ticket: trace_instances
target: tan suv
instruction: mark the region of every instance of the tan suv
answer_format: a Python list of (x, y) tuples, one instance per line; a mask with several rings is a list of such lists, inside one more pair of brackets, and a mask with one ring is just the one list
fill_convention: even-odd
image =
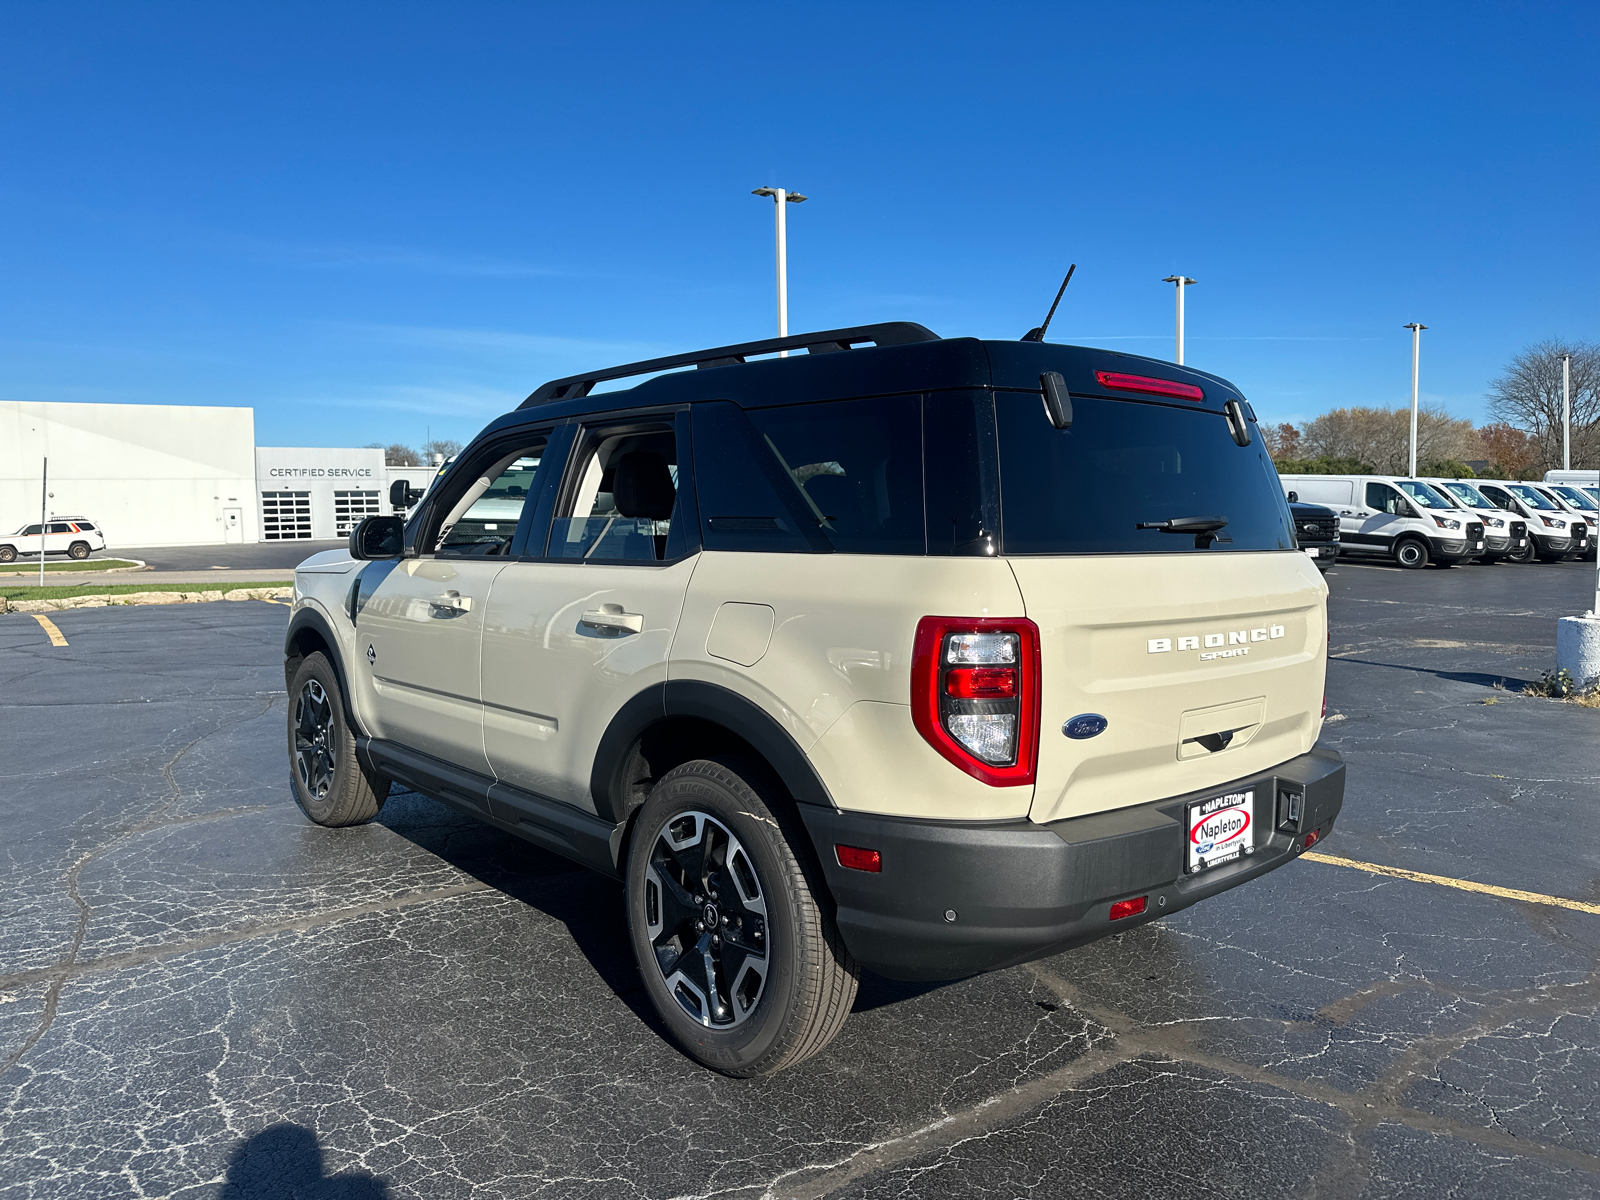
[[(330, 827), (372, 820), (394, 780), (624, 881), (632, 942), (647, 991), (680, 1045), (701, 1063), (735, 1076), (773, 1072), (824, 1048), (849, 1014), (861, 967), (898, 979), (949, 980), (1026, 961), (1167, 915), (1282, 865), (1329, 831), (1342, 803), (1343, 763), (1319, 746), (1327, 637), (1324, 581), (1303, 552), (1248, 405), (1225, 380), (1169, 363), (1062, 345), (942, 338), (900, 322), (714, 349), (553, 381), (480, 433), (408, 517), (368, 517), (344, 550), (317, 555), (300, 566), (287, 642), (288, 742), (297, 800), (311, 819)], [(635, 386), (593, 395), (596, 383), (641, 376)]]

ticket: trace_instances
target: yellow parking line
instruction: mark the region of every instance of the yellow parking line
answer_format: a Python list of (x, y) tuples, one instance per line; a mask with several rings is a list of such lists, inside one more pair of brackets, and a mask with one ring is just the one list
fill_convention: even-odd
[(1536, 893), (1352, 860), (1308, 851), (1300, 856), (1304, 859), (1419, 882), (1429, 883), (1514, 900), (1559, 907), (1592, 914), (1600, 915), (1600, 904), (1596, 904)]
[(53, 622), (47, 617), (41, 614), (31, 614), (44, 630), (48, 636), (52, 646), (64, 647), (68, 645), (67, 641)]

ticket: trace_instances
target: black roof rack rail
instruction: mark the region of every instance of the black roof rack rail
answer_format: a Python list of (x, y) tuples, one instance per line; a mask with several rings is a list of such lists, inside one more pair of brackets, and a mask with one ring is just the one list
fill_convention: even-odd
[(752, 356), (786, 350), (805, 350), (811, 354), (847, 350), (860, 343), (888, 346), (940, 340), (939, 335), (914, 322), (887, 322), (871, 325), (808, 333), (707, 349), (607, 368), (551, 381), (542, 385), (520, 404), (519, 409), (587, 396), (597, 383), (631, 376), (649, 374), (692, 365), (703, 368), (738, 364)]

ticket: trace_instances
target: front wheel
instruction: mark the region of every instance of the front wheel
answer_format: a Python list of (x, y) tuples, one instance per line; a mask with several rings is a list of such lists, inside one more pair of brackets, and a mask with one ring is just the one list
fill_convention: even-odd
[(1535, 548), (1532, 538), (1527, 538), (1523, 546), (1512, 548), (1506, 555), (1507, 560), (1516, 564), (1525, 564), (1531, 561), (1535, 555)]
[(1394, 552), (1395, 560), (1400, 567), (1406, 569), (1422, 569), (1428, 565), (1430, 558), (1429, 547), (1418, 538), (1404, 538), (1396, 546)]
[(326, 656), (319, 652), (310, 654), (299, 664), (289, 690), (288, 747), (295, 799), (308, 818), (321, 825), (335, 827), (363, 824), (376, 817), (389, 791), (389, 780), (368, 773), (356, 756), (355, 738), (347, 717), (339, 677)]
[(659, 1015), (683, 1051), (704, 1065), (733, 1077), (749, 1077), (774, 1073), (822, 1050), (838, 1032), (851, 1010), (860, 970), (843, 944), (818, 874), (805, 851), (804, 832), (776, 798), (770, 806), (762, 794), (774, 794), (755, 765), (707, 758), (688, 762), (667, 773), (655, 786), (635, 822), (628, 860), (626, 891), (630, 937), (645, 987)]

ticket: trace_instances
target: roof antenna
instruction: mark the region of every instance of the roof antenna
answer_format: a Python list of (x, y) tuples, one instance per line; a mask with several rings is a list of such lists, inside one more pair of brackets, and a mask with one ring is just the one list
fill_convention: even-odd
[(1045, 333), (1076, 268), (1075, 262), (1070, 267), (1042, 326), (1032, 329), (1022, 337), (1021, 341), (1030, 342), (1043, 342)]

